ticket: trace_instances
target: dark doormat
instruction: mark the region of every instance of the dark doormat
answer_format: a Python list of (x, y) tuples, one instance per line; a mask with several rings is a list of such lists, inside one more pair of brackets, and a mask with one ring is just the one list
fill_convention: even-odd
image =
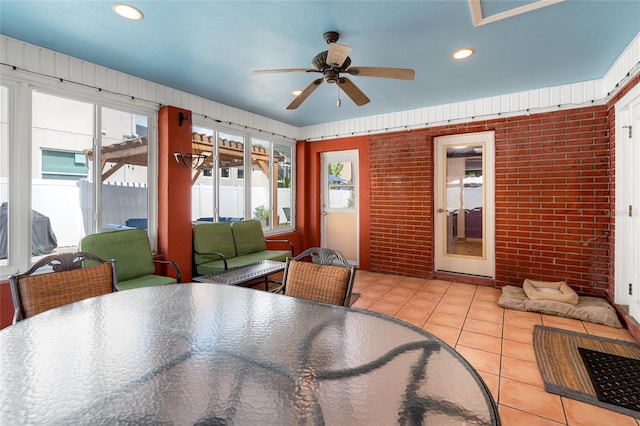
[(588, 349), (580, 347), (578, 349), (589, 375), (597, 396), (600, 401), (640, 412), (640, 360)]
[(633, 359), (640, 360), (640, 344), (621, 340), (607, 338), (544, 326), (535, 325), (533, 335), (533, 345), (537, 363), (544, 383), (545, 391), (594, 405), (640, 419), (640, 410), (624, 407), (600, 400), (596, 392), (595, 386), (584, 363), (580, 354), (579, 347)]

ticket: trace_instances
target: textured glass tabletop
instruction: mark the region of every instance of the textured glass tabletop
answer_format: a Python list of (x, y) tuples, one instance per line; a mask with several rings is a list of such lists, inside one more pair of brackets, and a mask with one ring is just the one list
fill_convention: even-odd
[(102, 296), (48, 311), (0, 331), (0, 425), (35, 424), (316, 425), (393, 425), (499, 424), (494, 401), (476, 372), (451, 348), (428, 333), (388, 317), (360, 310), (330, 306), (245, 288), (194, 283), (129, 290)]

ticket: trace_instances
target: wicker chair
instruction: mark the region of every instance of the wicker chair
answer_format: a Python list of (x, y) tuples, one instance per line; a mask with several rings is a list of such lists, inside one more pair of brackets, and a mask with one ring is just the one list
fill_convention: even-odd
[[(337, 250), (312, 247), (294, 258), (287, 258), (283, 278), (283, 284), (280, 290), (284, 295), (325, 303), (343, 306), (349, 305), (355, 274), (355, 266), (349, 264)], [(304, 262), (304, 258), (310, 258), (312, 262)]]
[[(116, 260), (104, 260), (90, 253), (82, 252), (75, 253), (62, 253), (45, 257), (40, 260), (24, 273), (10, 276), (10, 284), (14, 307), (13, 323), (56, 307), (112, 292), (117, 290)], [(48, 273), (36, 273), (39, 269), (48, 266), (54, 270)], [(90, 260), (93, 266), (82, 267), (85, 260)]]

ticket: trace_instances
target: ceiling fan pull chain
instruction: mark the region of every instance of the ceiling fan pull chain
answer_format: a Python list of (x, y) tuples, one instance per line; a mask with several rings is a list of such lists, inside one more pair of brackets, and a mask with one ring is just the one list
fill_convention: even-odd
[(338, 108), (339, 107), (341, 106), (340, 92), (340, 88), (338, 84), (336, 84), (336, 85), (338, 92), (338, 96), (336, 104)]

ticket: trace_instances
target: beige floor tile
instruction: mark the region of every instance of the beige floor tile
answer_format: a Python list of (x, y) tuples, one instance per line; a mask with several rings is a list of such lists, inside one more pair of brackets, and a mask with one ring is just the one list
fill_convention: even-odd
[(472, 303), (467, 315), (468, 319), (469, 318), (475, 319), (483, 321), (496, 323), (502, 326), (504, 314), (502, 310), (491, 311), (477, 307)]
[(505, 317), (504, 319), (505, 323), (530, 322), (537, 324), (542, 324), (541, 314), (538, 313), (521, 311), (510, 309), (505, 309)]
[(425, 291), (428, 291), (437, 293), (444, 294), (450, 285), (450, 281), (434, 280), (428, 280), (425, 284), (421, 289)]
[(493, 302), (474, 298), (471, 304), (471, 309), (480, 309), (485, 310), (489, 312), (500, 312), (503, 317), (505, 309)]
[(509, 340), (503, 340), (502, 345), (502, 355), (524, 360), (532, 362), (536, 362), (535, 355), (532, 344), (530, 342), (529, 344), (521, 342)]
[(567, 425), (563, 422), (561, 423), (553, 421), (543, 417), (500, 404), (499, 409), (500, 418), (502, 426), (552, 426)]
[(448, 313), (440, 312), (437, 307), (429, 317), (427, 321), (430, 323), (434, 323), (451, 327), (461, 329), (463, 325), (465, 320), (465, 316), (456, 315), (452, 315)]
[(568, 423), (571, 426), (609, 425), (624, 426), (637, 426), (636, 420), (632, 417), (579, 401), (563, 397), (562, 399)]
[(398, 305), (399, 307), (405, 304), (410, 298), (410, 296), (408, 295), (399, 294), (395, 293), (389, 292), (381, 296), (379, 300), (380, 302), (389, 303), (394, 303)]
[(542, 378), (537, 363), (523, 360), (506, 356), (503, 356), (501, 360), (501, 376), (539, 387), (543, 388), (544, 386)]
[(431, 312), (422, 308), (408, 307), (406, 305), (400, 309), (395, 315), (396, 317), (404, 320), (409, 319), (413, 320), (420, 321), (420, 326), (422, 326), (426, 321)]
[(500, 338), (474, 332), (467, 331), (463, 328), (458, 340), (458, 346), (465, 346), (498, 354), (501, 354), (501, 340)]
[(413, 277), (404, 277), (398, 284), (399, 287), (402, 287), (409, 288), (417, 290), (421, 288), (427, 281), (426, 279)]
[(502, 336), (502, 325), (498, 323), (479, 320), (467, 316), (467, 317), (463, 326), (463, 329), (469, 331), (483, 334), (499, 338), (503, 337)]
[(367, 308), (375, 312), (381, 313), (392, 316), (396, 314), (400, 308), (397, 304), (390, 302), (377, 301)]
[(524, 328), (513, 325), (509, 325), (505, 324), (503, 328), (503, 337), (504, 339), (517, 341), (525, 343), (532, 344), (532, 339), (533, 327), (528, 327)]
[(514, 408), (560, 423), (565, 423), (565, 416), (560, 396), (545, 392), (544, 389), (507, 378), (502, 377), (500, 383), (500, 404)]
[(492, 397), (497, 404), (499, 393), (499, 382), (500, 376), (481, 371), (478, 371), (478, 373), (481, 377), (487, 387), (490, 391)]
[(495, 353), (489, 352), (482, 350), (459, 345), (459, 343), (455, 346), (455, 350), (459, 353), (477, 370), (487, 372), (491, 374), (499, 375), (500, 371), (500, 355)]
[(438, 324), (434, 323), (430, 323), (426, 322), (422, 328), (445, 342), (451, 346), (454, 347), (456, 343), (461, 332), (461, 329)]
[(468, 305), (455, 303), (448, 303), (444, 299), (436, 306), (435, 310), (440, 313), (450, 314), (456, 316), (465, 317), (468, 312)]

